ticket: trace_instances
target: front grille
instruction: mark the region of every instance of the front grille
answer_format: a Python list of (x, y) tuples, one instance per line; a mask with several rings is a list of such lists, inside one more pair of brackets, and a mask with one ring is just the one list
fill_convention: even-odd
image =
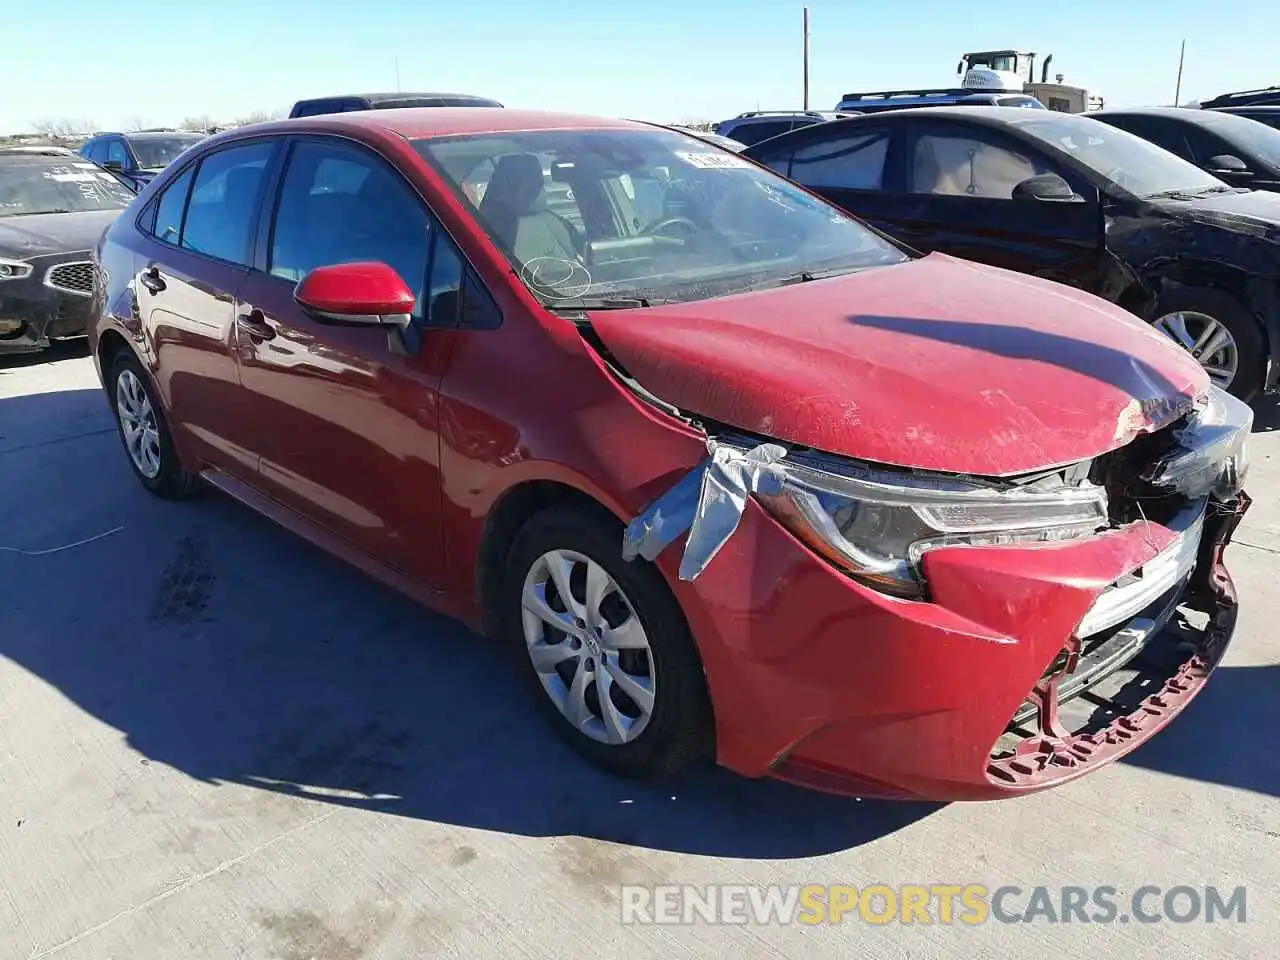
[(44, 282), (46, 286), (61, 292), (82, 296), (90, 296), (94, 288), (95, 271), (92, 261), (75, 261), (57, 264), (47, 271)]

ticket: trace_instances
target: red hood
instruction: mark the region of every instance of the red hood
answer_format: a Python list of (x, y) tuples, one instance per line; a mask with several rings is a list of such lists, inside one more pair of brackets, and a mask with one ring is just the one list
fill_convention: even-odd
[(591, 314), (592, 326), (625, 369), (650, 391), (679, 408), (744, 430), (846, 456), (916, 468), (994, 476), (1018, 474), (1097, 456), (1170, 419), (1169, 411), (1208, 389), (1207, 377), (1190, 355), (1120, 308), (1091, 295), (1039, 279), (935, 254), (918, 261), (845, 276), (693, 303)]

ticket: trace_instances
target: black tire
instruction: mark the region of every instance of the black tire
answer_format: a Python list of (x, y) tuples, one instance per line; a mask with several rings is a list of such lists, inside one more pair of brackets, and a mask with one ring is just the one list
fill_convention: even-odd
[(1235, 341), (1239, 360), (1236, 375), (1227, 388), (1228, 392), (1247, 402), (1253, 399), (1261, 389), (1264, 383), (1267, 357), (1266, 339), (1262, 327), (1243, 304), (1231, 295), (1214, 289), (1185, 287), (1173, 290), (1159, 298), (1150, 318), (1152, 322), (1175, 312), (1194, 312), (1207, 315), (1222, 324), (1231, 334)]
[[(656, 567), (645, 561), (624, 562), (621, 555), (622, 526), (608, 514), (581, 506), (560, 506), (547, 509), (531, 518), (519, 532), (508, 555), (500, 600), (504, 634), (538, 707), (561, 737), (587, 759), (614, 774), (638, 779), (672, 773), (709, 754), (714, 738), (711, 706), (701, 660), (682, 612)], [(552, 550), (568, 550), (590, 558), (609, 574), (621, 590), (644, 629), (650, 645), (650, 668), (656, 696), (648, 724), (634, 740), (613, 746), (591, 738), (569, 722), (545, 691), (529, 655), (522, 622), (522, 592), (527, 574), (540, 557)]]
[[(198, 493), (203, 487), (200, 477), (185, 470), (176, 451), (163, 409), (149, 376), (137, 359), (128, 349), (121, 349), (111, 362), (107, 388), (108, 398), (117, 426), (117, 431), (124, 449), (126, 460), (141, 484), (153, 494), (166, 499), (183, 499)], [(155, 477), (147, 477), (138, 467), (129, 453), (117, 404), (117, 385), (120, 377), (126, 370), (131, 372), (142, 385), (155, 416), (160, 448), (160, 470)]]

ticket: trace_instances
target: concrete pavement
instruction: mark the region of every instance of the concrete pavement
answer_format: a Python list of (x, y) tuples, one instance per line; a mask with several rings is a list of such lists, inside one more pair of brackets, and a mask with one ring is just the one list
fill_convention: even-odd
[[(1009, 803), (939, 807), (844, 800), (704, 769), (665, 783), (638, 785), (600, 775), (561, 745), (534, 714), (500, 652), (219, 496), (173, 505), (147, 495), (130, 474), (89, 359), (66, 348), (52, 359), (0, 361), (0, 742), (0, 959), (127, 960), (414, 960), (421, 957), (838, 957), (1019, 958), (1030, 955), (1153, 958), (1176, 954), (1274, 959), (1280, 938), (1280, 764), (1274, 746), (1280, 723), (1280, 497), (1280, 411), (1261, 409), (1251, 487), (1256, 502), (1228, 555), (1245, 604), (1227, 663), (1182, 718), (1129, 759), (1063, 789)], [(837, 926), (627, 926), (619, 923), (621, 884), (937, 884), (1116, 886), (1122, 899), (1142, 885), (1247, 887), (1246, 923), (869, 925), (851, 916)]]

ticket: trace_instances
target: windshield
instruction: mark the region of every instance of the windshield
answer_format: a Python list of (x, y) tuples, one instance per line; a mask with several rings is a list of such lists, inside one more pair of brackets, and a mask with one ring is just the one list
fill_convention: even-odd
[(191, 146), (203, 139), (199, 134), (185, 136), (177, 135), (166, 137), (131, 138), (129, 144), (136, 158), (138, 166), (143, 169), (161, 169), (165, 167)]
[(123, 209), (135, 196), (110, 173), (89, 162), (49, 157), (0, 157), (0, 217), (52, 213)]
[(650, 303), (688, 301), (813, 278), (813, 274), (853, 270), (908, 260), (904, 253), (837, 209), (729, 151), (672, 131), (637, 129), (575, 130), (518, 132), (415, 141), (415, 147), (441, 170), (473, 208), (481, 226), (504, 252), (525, 284), (548, 305), (574, 300), (642, 300)]
[(1146, 198), (1161, 194), (1196, 193), (1230, 189), (1226, 184), (1166, 150), (1127, 132), (1089, 118), (1059, 117), (1052, 111), (1045, 111), (1045, 115), (1017, 121), (1019, 129), (1070, 155), (1087, 167), (1135, 196)]

